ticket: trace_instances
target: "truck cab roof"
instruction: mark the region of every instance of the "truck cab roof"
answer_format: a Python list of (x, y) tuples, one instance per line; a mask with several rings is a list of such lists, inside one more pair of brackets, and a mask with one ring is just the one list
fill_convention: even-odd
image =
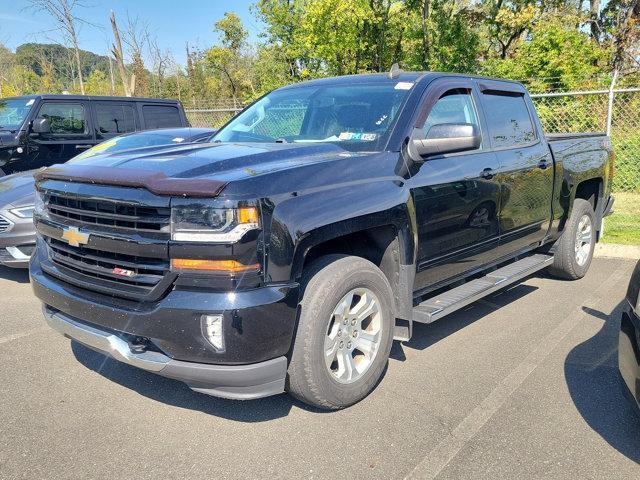
[(425, 71), (421, 72), (415, 71), (404, 71), (400, 70), (394, 77), (390, 76), (389, 72), (358, 74), (314, 79), (289, 85), (281, 88), (284, 89), (295, 88), (305, 86), (348, 85), (356, 83), (397, 82), (406, 82), (417, 83), (425, 81), (429, 82), (436, 79), (446, 77), (455, 77), (463, 79), (469, 79), (482, 80), (490, 82), (498, 82), (502, 84), (507, 84), (516, 85), (524, 89), (521, 83), (517, 81), (486, 76), (445, 72), (441, 72)]

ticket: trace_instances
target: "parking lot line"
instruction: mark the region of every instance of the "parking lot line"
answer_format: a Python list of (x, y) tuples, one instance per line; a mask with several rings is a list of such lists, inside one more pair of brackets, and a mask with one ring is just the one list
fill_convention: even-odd
[(38, 333), (50, 330), (48, 327), (41, 327), (24, 332), (8, 335), (0, 338), (0, 344), (6, 343), (25, 337)]
[(626, 265), (621, 265), (608, 277), (584, 304), (578, 307), (563, 321), (546, 336), (509, 375), (502, 380), (498, 386), (433, 449), (429, 452), (419, 464), (407, 475), (406, 479), (433, 479), (453, 460), (458, 453), (480, 430), (524, 382), (527, 378), (547, 357), (557, 346), (578, 324), (580, 319), (590, 316), (582, 310), (583, 306), (593, 308), (598, 307), (607, 292), (621, 282), (626, 272)]

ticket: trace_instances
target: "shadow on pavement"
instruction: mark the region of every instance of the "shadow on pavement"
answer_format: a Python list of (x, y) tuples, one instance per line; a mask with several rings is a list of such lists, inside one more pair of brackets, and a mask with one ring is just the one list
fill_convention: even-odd
[(572, 349), (565, 360), (564, 369), (565, 377), (571, 397), (577, 409), (589, 426), (615, 449), (636, 463), (640, 463), (640, 420), (634, 411), (634, 407), (624, 393), (624, 385), (619, 373), (617, 356), (620, 321), (623, 303), (621, 302), (610, 315), (587, 307), (582, 308), (585, 313), (604, 321), (603, 326), (597, 334)]
[(412, 339), (408, 342), (394, 342), (390, 357), (395, 360), (402, 361), (406, 359), (403, 348), (407, 347), (412, 349), (423, 350), (431, 346), (489, 314), (512, 302), (516, 301), (533, 292), (539, 288), (527, 284), (520, 283), (490, 295), (466, 307), (459, 311), (431, 324), (414, 323)]
[[(113, 360), (78, 343), (72, 341), (72, 350), (77, 360), (86, 367), (98, 373), (109, 380), (135, 391), (144, 396), (169, 405), (203, 412), (209, 414), (241, 422), (262, 422), (286, 416), (294, 406), (305, 410), (322, 413), (332, 413), (311, 408), (287, 395), (281, 395), (250, 401), (239, 401), (223, 399), (194, 392), (181, 382), (163, 377)], [(395, 341), (390, 355), (393, 360), (405, 361), (404, 347), (423, 350), (490, 313), (535, 291), (537, 287), (520, 283), (491, 295), (450, 316), (445, 320), (428, 325), (415, 323), (412, 341), (403, 344)], [(381, 380), (386, 373), (386, 368)]]
[(29, 273), (28, 269), (17, 268), (13, 268), (2, 266), (0, 266), (0, 278), (21, 283), (29, 283)]
[(72, 341), (71, 346), (74, 355), (81, 364), (108, 379), (151, 399), (173, 406), (193, 410), (220, 417), (241, 422), (261, 422), (287, 416), (293, 406), (306, 410), (321, 413), (331, 413), (312, 408), (285, 394), (255, 400), (245, 401), (223, 399), (195, 392), (181, 382), (163, 377), (122, 363), (107, 357), (79, 343)]

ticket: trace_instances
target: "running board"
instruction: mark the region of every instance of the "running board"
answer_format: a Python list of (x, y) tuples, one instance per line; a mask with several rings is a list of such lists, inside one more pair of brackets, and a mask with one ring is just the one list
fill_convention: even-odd
[(553, 261), (553, 256), (541, 254), (534, 254), (491, 272), (485, 276), (468, 282), (429, 299), (413, 308), (413, 321), (424, 323), (431, 323), (461, 308), (506, 286), (516, 282), (550, 265)]

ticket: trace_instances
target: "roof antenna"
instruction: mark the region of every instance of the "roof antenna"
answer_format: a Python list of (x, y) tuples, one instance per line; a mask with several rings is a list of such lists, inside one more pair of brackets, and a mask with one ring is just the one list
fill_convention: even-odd
[(398, 63), (394, 63), (391, 68), (388, 75), (390, 79), (393, 79), (399, 77), (402, 72), (402, 71), (399, 67)]

